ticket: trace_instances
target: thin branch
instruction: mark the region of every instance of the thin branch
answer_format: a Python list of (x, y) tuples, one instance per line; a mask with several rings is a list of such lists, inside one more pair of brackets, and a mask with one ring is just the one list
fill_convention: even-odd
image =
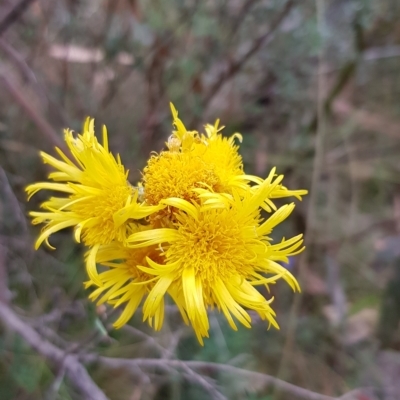
[[(226, 71), (223, 71), (217, 79), (203, 99), (202, 104), (204, 113), (211, 101), (227, 82), (233, 78), (243, 67), (260, 49), (264, 44), (270, 40), (282, 22), (289, 13), (294, 5), (294, 0), (289, 0), (273, 22), (272, 22), (268, 31), (254, 40), (250, 48), (239, 58), (231, 63)], [(193, 121), (191, 125), (195, 125), (198, 121)]]
[[(4, 199), (9, 206), (12, 214), (15, 219), (16, 225), (18, 225), (19, 231), (25, 236), (28, 232), (28, 228), (26, 220), (24, 213), (21, 209), (20, 204), (15, 194), (7, 177), (7, 175), (3, 168), (0, 165), (0, 187), (1, 192), (4, 196)], [(5, 233), (0, 230), (0, 234)]]
[(0, 38), (0, 49), (7, 55), (9, 59), (17, 68), (20, 72), (21, 76), (30, 83), (31, 86), (38, 96), (41, 102), (45, 107), (49, 109), (50, 113), (57, 118), (57, 122), (65, 126), (67, 125), (68, 119), (65, 113), (50, 97), (43, 86), (37, 79), (35, 73), (32, 69), (28, 64), (23, 55), (15, 48), (2, 38)]
[(63, 365), (57, 373), (54, 379), (49, 386), (44, 394), (44, 400), (52, 400), (56, 399), (60, 388), (65, 376), (65, 365)]
[(63, 351), (47, 341), (42, 339), (40, 335), (35, 330), (25, 323), (4, 303), (0, 303), (0, 320), (6, 328), (20, 335), (31, 347), (52, 364), (59, 369), (65, 368), (65, 373), (70, 383), (80, 394), (82, 400), (109, 400), (101, 390), (93, 381), (84, 367), (79, 362), (76, 356), (68, 355)]
[(0, 35), (2, 35), (12, 24), (18, 20), (23, 13), (34, 0), (22, 0), (17, 4), (16, 4), (0, 23)]
[(144, 344), (147, 344), (153, 346), (160, 354), (163, 358), (166, 358), (174, 356), (173, 355), (169, 350), (164, 347), (152, 336), (134, 327), (129, 325), (126, 325), (121, 328), (122, 332), (123, 331), (136, 336), (139, 338), (143, 339)]
[(181, 367), (187, 380), (199, 385), (201, 387), (211, 394), (212, 398), (218, 400), (227, 400), (227, 398), (217, 389), (215, 384), (205, 377), (195, 371), (184, 363)]
[(231, 43), (232, 41), (239, 29), (246, 16), (249, 12), (255, 3), (259, 1), (260, 0), (245, 0), (236, 16), (233, 20), (230, 31), (230, 37), (229, 39)]
[(166, 359), (124, 359), (99, 356), (93, 354), (89, 354), (80, 358), (83, 363), (90, 363), (99, 362), (102, 366), (114, 369), (124, 368), (136, 370), (137, 368), (152, 369), (158, 369), (165, 370), (172, 367), (183, 370), (187, 368), (195, 370), (203, 370), (209, 373), (214, 373), (223, 372), (232, 374), (234, 376), (240, 376), (249, 379), (257, 379), (266, 386), (274, 387), (285, 393), (292, 395), (304, 400), (334, 400), (333, 397), (324, 395), (302, 388), (266, 374), (248, 370), (225, 364), (220, 364), (211, 362), (193, 361), (186, 361)]
[[(214, 399), (223, 399), (224, 397), (206, 377), (195, 371), (206, 371), (208, 375), (222, 372), (252, 380), (256, 379), (266, 387), (270, 386), (278, 389), (282, 392), (304, 400), (334, 400), (333, 397), (316, 393), (289, 383), (277, 378), (258, 372), (242, 369), (231, 365), (197, 361), (185, 361), (169, 359), (125, 359), (105, 357), (94, 354), (80, 355), (80, 360), (87, 364), (98, 362), (104, 367), (114, 369), (127, 368), (136, 374), (139, 369), (156, 369), (167, 372), (172, 368), (182, 371), (183, 375), (189, 380), (200, 385), (210, 393)], [(65, 374), (74, 388), (80, 392), (83, 400), (107, 400), (107, 398), (91, 379), (86, 370), (81, 364), (76, 356), (68, 354), (50, 343), (42, 339), (35, 330), (25, 323), (4, 303), (0, 303), (0, 319), (7, 328), (18, 334), (36, 351), (60, 370), (65, 369)], [(343, 396), (338, 399), (348, 398)]]
[[(220, 400), (226, 400), (226, 397), (222, 395), (215, 386), (214, 382), (211, 382), (205, 377), (194, 371), (186, 365), (182, 365), (182, 368), (184, 375), (188, 381), (197, 384), (211, 394), (213, 399)], [(162, 346), (155, 338), (140, 330), (129, 325), (125, 325), (122, 329), (125, 331), (130, 333), (143, 339), (145, 343), (151, 344), (155, 348), (159, 351), (163, 359), (173, 359), (175, 356), (173, 351)], [(178, 336), (179, 341), (179, 336), (175, 331), (173, 336)]]
[(185, 26), (190, 24), (195, 14), (200, 3), (200, 0), (195, 0), (191, 10), (183, 12), (176, 24), (174, 31), (163, 38), (162, 42), (154, 46), (141, 58), (137, 58), (132, 66), (121, 73), (116, 75), (114, 79), (110, 83), (105, 94), (100, 102), (101, 106), (101, 109), (105, 109), (109, 105), (125, 82), (130, 76), (133, 71), (137, 69), (141, 65), (145, 65), (162, 47), (171, 44), (176, 37), (175, 35)]
[(56, 146), (62, 149), (65, 149), (65, 145), (61, 139), (54, 130), (41, 115), (37, 113), (31, 105), (20, 92), (14, 86), (6, 77), (0, 75), (0, 82), (24, 111), (40, 131), (53, 146)]

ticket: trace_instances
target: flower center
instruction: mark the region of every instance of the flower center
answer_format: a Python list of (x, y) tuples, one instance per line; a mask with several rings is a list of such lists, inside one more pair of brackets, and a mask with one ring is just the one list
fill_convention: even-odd
[[(146, 248), (131, 250), (125, 262), (134, 281), (138, 281), (145, 282), (150, 280), (154, 278), (154, 276), (147, 273), (138, 268), (138, 266), (150, 267), (146, 259), (146, 256), (150, 258), (154, 261), (163, 265), (164, 261), (164, 257), (161, 255), (156, 246), (152, 246), (151, 248)], [(145, 286), (149, 290), (154, 286), (155, 282), (154, 281)]]
[(217, 276), (223, 279), (228, 279), (234, 275), (240, 274), (241, 276), (245, 276), (251, 273), (253, 269), (250, 260), (254, 258), (249, 241), (243, 228), (238, 222), (231, 210), (212, 210), (201, 215), (198, 221), (187, 218), (184, 220), (178, 217), (181, 221), (178, 225), (178, 230), (184, 239), (178, 242), (172, 243), (167, 251), (167, 257), (171, 263), (179, 259), (182, 261), (181, 267), (194, 266), (196, 274), (200, 277), (202, 281), (213, 282)]
[(218, 176), (214, 172), (213, 168), (206, 164), (199, 156), (195, 156), (190, 153), (180, 153), (166, 151), (157, 156), (153, 156), (149, 161), (147, 166), (144, 171), (145, 198), (147, 203), (151, 205), (155, 205), (159, 204), (160, 200), (172, 197), (177, 197), (188, 201), (197, 200), (197, 195), (191, 190), (200, 187), (204, 187), (205, 184), (214, 189), (220, 184)]
[[(132, 194), (132, 189), (128, 184), (115, 186), (112, 190), (106, 189), (101, 189), (101, 192), (86, 197), (82, 200), (78, 202), (71, 207), (72, 211), (78, 214), (82, 221), (85, 221), (85, 226), (83, 230), (83, 237), (86, 245), (90, 246), (98, 243), (103, 244), (109, 244), (113, 239), (123, 240), (123, 233), (124, 227), (116, 229), (114, 224), (113, 217), (114, 213), (124, 207), (128, 197)], [(73, 197), (79, 199), (86, 195), (79, 193)]]

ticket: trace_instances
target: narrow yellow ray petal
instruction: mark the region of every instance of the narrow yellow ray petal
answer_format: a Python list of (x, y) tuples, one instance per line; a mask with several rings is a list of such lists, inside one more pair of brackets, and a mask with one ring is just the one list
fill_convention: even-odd
[(292, 204), (288, 204), (281, 207), (270, 217), (261, 225), (257, 228), (257, 234), (261, 236), (269, 234), (272, 230), (272, 229), (283, 221), (291, 214), (295, 207), (295, 203), (290, 203)]
[(117, 319), (113, 325), (116, 329), (118, 329), (125, 325), (135, 312), (141, 302), (142, 299), (146, 291), (142, 290), (132, 294), (132, 296), (119, 318)]
[(173, 280), (173, 276), (167, 276), (160, 277), (160, 278), (151, 290), (143, 306), (143, 321), (154, 315), (162, 300)]
[[(172, 242), (180, 239), (181, 235), (174, 229), (166, 228), (157, 229), (134, 233), (127, 238), (128, 245), (132, 243), (143, 242), (142, 244), (147, 243), (155, 244), (159, 243), (168, 242)], [(140, 244), (136, 245), (140, 247)], [(133, 247), (132, 245), (129, 247)]]
[(186, 212), (190, 215), (195, 219), (197, 220), (198, 218), (198, 211), (196, 207), (192, 204), (185, 200), (178, 198), (169, 198), (161, 201), (162, 204), (165, 204), (182, 210)]
[(96, 244), (89, 250), (86, 256), (86, 268), (89, 278), (97, 285), (101, 287), (102, 283), (100, 279), (97, 271), (96, 262), (96, 255), (98, 250), (100, 246), (100, 244)]
[(74, 221), (67, 220), (51, 226), (45, 228), (37, 240), (35, 244), (35, 249), (37, 250), (40, 246), (40, 245), (43, 241), (47, 240), (50, 235), (58, 231), (63, 229), (74, 225)]

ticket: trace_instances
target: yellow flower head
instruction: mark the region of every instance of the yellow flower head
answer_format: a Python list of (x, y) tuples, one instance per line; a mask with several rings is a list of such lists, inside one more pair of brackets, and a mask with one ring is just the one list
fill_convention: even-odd
[[(148, 320), (150, 325), (157, 330), (161, 329), (163, 323), (164, 313), (164, 295), (158, 295), (159, 285), (157, 284), (158, 278), (141, 270), (142, 267), (149, 267), (147, 256), (155, 260), (159, 263), (163, 263), (163, 258), (157, 246), (153, 246), (137, 249), (130, 249), (117, 242), (114, 242), (100, 247), (96, 255), (96, 262), (107, 268), (107, 270), (99, 274), (99, 279), (101, 283), (98, 288), (93, 291), (89, 297), (92, 301), (98, 299), (97, 306), (106, 302), (116, 307), (124, 305), (124, 309), (117, 321), (114, 323), (114, 327), (119, 328), (126, 324), (132, 316), (145, 297), (151, 298), (153, 303), (153, 313), (144, 315), (144, 320)], [(87, 287), (97, 283), (90, 281), (86, 283)]]
[[(173, 125), (176, 129), (167, 142), (168, 151), (163, 151), (159, 154), (152, 155), (148, 162), (143, 174), (143, 183), (146, 202), (152, 205), (158, 205), (163, 200), (176, 197), (192, 202), (198, 200), (197, 188), (206, 188), (213, 192), (231, 194), (234, 189), (243, 196), (246, 192), (255, 190), (264, 180), (258, 177), (244, 174), (242, 158), (238, 152), (239, 148), (235, 143), (235, 138), (242, 142), (242, 137), (238, 132), (228, 138), (221, 135), (223, 127), (219, 127), (219, 120), (214, 125), (206, 124), (205, 129), (206, 134), (200, 134), (196, 131), (188, 131), (183, 123), (178, 117), (178, 113), (172, 104)], [(277, 208), (270, 199), (294, 196), (301, 200), (301, 196), (307, 194), (307, 190), (290, 190), (279, 184), (274, 187), (263, 207), (268, 213)], [(156, 218), (161, 218), (171, 211), (167, 209), (158, 214)], [(250, 181), (255, 185), (249, 186)]]
[[(220, 132), (223, 129), (218, 127), (218, 120), (214, 126), (206, 125), (206, 135), (200, 135), (195, 131), (187, 131), (183, 123), (178, 117), (177, 111), (171, 103), (171, 109), (173, 114), (175, 130), (167, 143), (169, 150), (152, 156), (144, 170), (143, 181), (146, 203), (153, 205), (157, 205), (164, 199), (176, 197), (190, 201), (195, 201), (198, 197), (193, 189), (206, 187), (215, 192), (221, 193), (226, 192), (230, 193), (233, 187), (244, 185), (247, 180), (243, 172), (242, 159), (238, 152), (238, 148), (235, 144), (235, 138), (241, 139), (240, 135), (236, 134), (228, 138), (223, 137)], [(165, 214), (165, 210), (161, 215)]]
[(43, 152), (41, 154), (44, 162), (49, 164), (57, 170), (49, 174), (49, 179), (54, 182), (41, 182), (30, 185), (25, 189), (30, 197), (42, 189), (54, 190), (62, 193), (66, 197), (52, 197), (40, 206), (46, 211), (40, 212), (31, 212), (34, 224), (45, 223), (45, 227), (36, 242), (37, 249), (44, 240), (49, 246), (48, 239), (51, 234), (68, 227), (75, 227), (75, 239), (79, 242), (82, 238), (85, 245), (91, 247), (93, 253), (88, 259), (88, 273), (96, 280), (96, 274), (93, 259), (99, 246), (115, 240), (123, 241), (126, 236), (126, 221), (130, 218), (142, 218), (158, 210), (158, 207), (147, 207), (137, 203), (138, 193), (127, 181), (127, 172), (124, 168), (119, 157), (115, 158), (109, 151), (106, 127), (103, 127), (103, 146), (98, 141), (94, 134), (94, 119), (87, 119), (84, 125), (83, 133), (75, 138), (71, 131), (65, 130), (65, 140), (72, 155), (72, 161), (60, 149), (55, 148), (61, 159), (57, 159)]
[[(141, 270), (159, 278), (160, 287), (159, 296), (164, 295), (172, 284), (181, 289), (182, 293), (180, 308), (185, 310), (200, 342), (208, 333), (209, 327), (207, 309), (216, 307), (223, 312), (232, 328), (237, 329), (232, 315), (246, 327), (250, 327), (251, 318), (245, 308), (253, 310), (276, 327), (275, 314), (270, 305), (272, 299), (266, 300), (254, 286), (271, 284), (282, 278), (295, 290), (299, 290), (299, 286), (295, 278), (276, 261), (288, 261), (288, 256), (302, 252), (302, 234), (274, 245), (268, 236), (274, 227), (287, 218), (294, 208), (294, 203), (279, 208), (268, 220), (263, 221), (260, 215), (261, 206), (280, 181), (271, 184), (272, 175), (253, 192), (248, 192), (243, 199), (235, 192), (232, 196), (218, 194), (200, 190), (201, 204), (179, 199), (167, 199), (164, 203), (179, 210), (176, 215), (176, 222), (173, 228), (156, 229), (132, 234), (126, 242), (134, 249), (157, 244), (161, 244), (165, 252), (165, 262), (160, 263), (147, 257), (148, 267)], [(144, 309), (151, 308), (151, 304), (145, 304)]]
[[(241, 142), (242, 136), (236, 133), (230, 137), (222, 137), (218, 119), (214, 125), (205, 125), (205, 133), (188, 131), (171, 103), (174, 130), (167, 143), (167, 150), (152, 155), (143, 171), (143, 178), (137, 187), (132, 187), (127, 180), (128, 173), (119, 159), (109, 152), (106, 127), (103, 128), (103, 144), (99, 143), (94, 133), (94, 121), (87, 118), (82, 134), (75, 135), (69, 130), (65, 130), (65, 140), (71, 153), (70, 158), (57, 147), (58, 159), (42, 152), (43, 161), (56, 169), (49, 176), (50, 182), (35, 183), (27, 187), (29, 197), (44, 189), (60, 192), (60, 197), (51, 197), (40, 206), (44, 211), (30, 213), (34, 224), (45, 224), (36, 242), (37, 249), (43, 241), (47, 243), (50, 235), (64, 228), (73, 227), (76, 241), (82, 241), (88, 248), (86, 255), (86, 267), (89, 277), (86, 287), (94, 286), (90, 299), (116, 307), (123, 306), (123, 311), (114, 326), (118, 328), (126, 324), (143, 302), (143, 319), (157, 330), (162, 328), (165, 296), (169, 295), (177, 305), (185, 322), (192, 325), (200, 343), (209, 335), (208, 311), (215, 308), (221, 310), (234, 330), (237, 321), (251, 328), (250, 309), (273, 326), (278, 327), (271, 304), (274, 298), (266, 299), (256, 286), (268, 286), (284, 279), (294, 291), (300, 290), (298, 283), (289, 271), (279, 264), (302, 251), (302, 234), (275, 244), (269, 236), (274, 227), (287, 218), (294, 209), (293, 203), (277, 208), (273, 199), (293, 196), (300, 199), (308, 191), (287, 189), (282, 183), (284, 175), (277, 175), (274, 167), (266, 179), (245, 174), (236, 139)], [(269, 218), (263, 219), (263, 211), (270, 213)]]
[(220, 181), (213, 168), (202, 160), (200, 157), (193, 156), (189, 153), (173, 152), (164, 151), (157, 155), (153, 155), (149, 160), (147, 165), (144, 170), (143, 180), (145, 197), (146, 203), (153, 205), (158, 205), (161, 200), (171, 197), (178, 197), (189, 201), (197, 199), (197, 195), (192, 189), (206, 186), (216, 190)]

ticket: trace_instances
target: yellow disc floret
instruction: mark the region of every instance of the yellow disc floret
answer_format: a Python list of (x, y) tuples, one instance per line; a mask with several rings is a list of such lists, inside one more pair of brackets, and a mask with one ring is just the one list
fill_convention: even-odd
[(192, 189), (206, 186), (215, 189), (220, 185), (220, 181), (212, 166), (208, 165), (202, 158), (189, 152), (185, 153), (164, 151), (157, 155), (152, 156), (144, 170), (143, 181), (145, 189), (145, 199), (147, 204), (156, 205), (162, 200), (171, 197), (178, 197), (190, 201), (197, 198), (196, 193)]

